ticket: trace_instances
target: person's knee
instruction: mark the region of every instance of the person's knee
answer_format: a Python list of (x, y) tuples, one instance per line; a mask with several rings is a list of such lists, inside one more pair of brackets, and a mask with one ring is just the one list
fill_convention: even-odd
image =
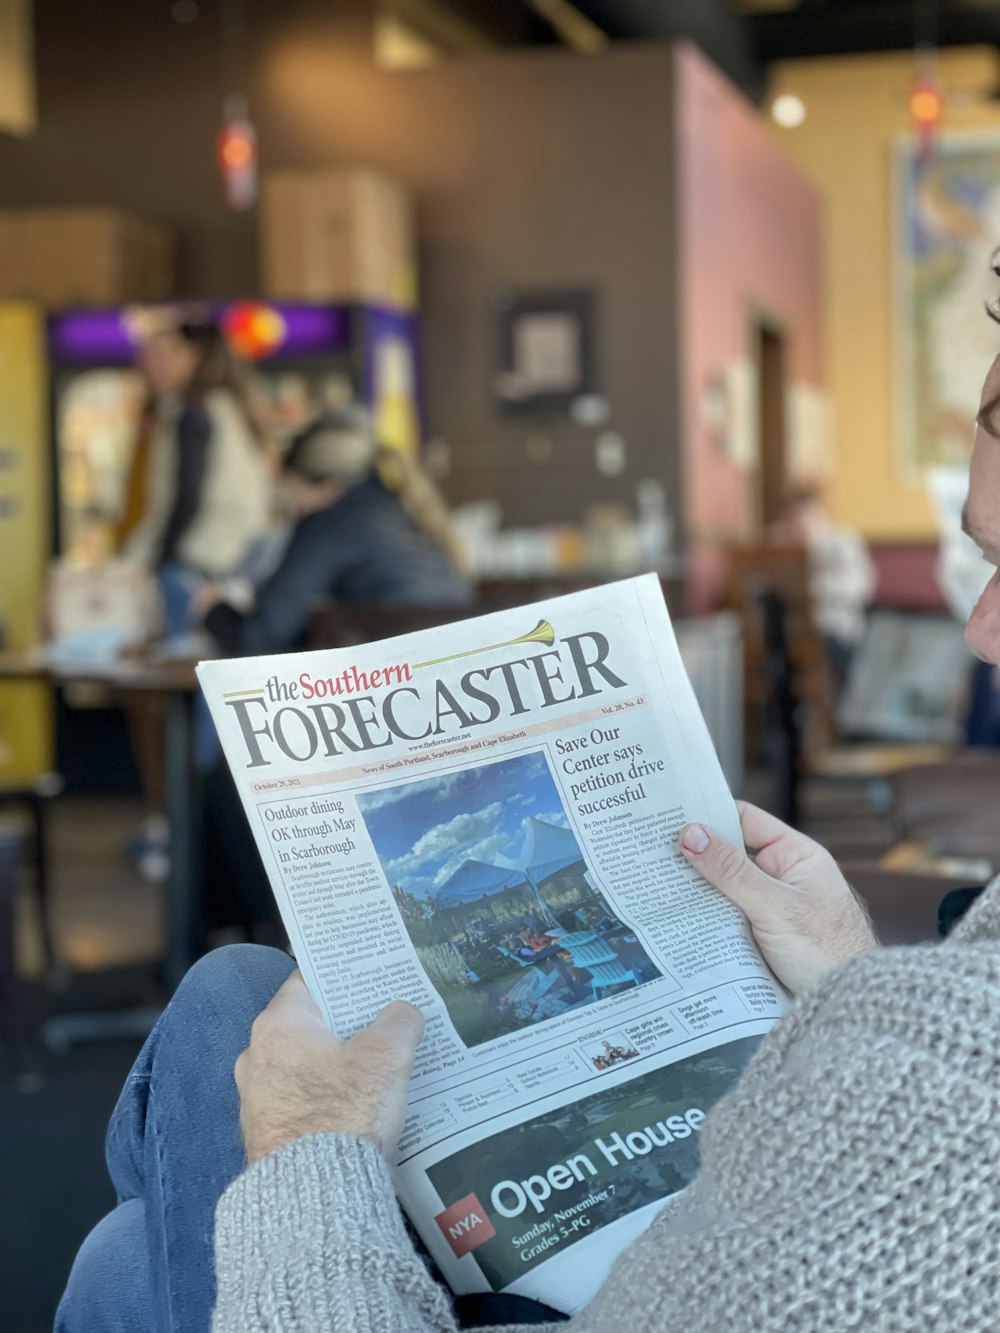
[(143, 1197), (148, 1187), (147, 1139), (150, 1124), (156, 1124), (160, 1134), (188, 1133), (192, 1109), (196, 1104), (217, 1122), (222, 1142), (229, 1147), (238, 1143), (238, 1098), (233, 1072), (237, 1058), (249, 1043), (252, 1024), (296, 965), (293, 959), (279, 950), (241, 944), (209, 953), (190, 969), (147, 1040), (113, 1112), (106, 1137), (106, 1159), (120, 1198)]
[(252, 944), (235, 944), (209, 952), (188, 970), (170, 1004), (174, 1012), (192, 1010), (199, 1014), (233, 1008), (242, 1013), (262, 1010), (295, 968), (295, 960), (280, 950)]
[[(232, 1063), (249, 1042), (251, 1024), (295, 968), (294, 959), (279, 950), (253, 945), (232, 945), (208, 953), (189, 970), (159, 1021), (153, 1036), (151, 1054), (161, 1074), (168, 1068), (171, 1078), (183, 1078), (191, 1071), (204, 1078), (204, 1064), (217, 1061), (231, 1080)], [(187, 1069), (194, 1061), (195, 1071)]]
[(55, 1319), (54, 1333), (120, 1333), (151, 1327), (151, 1289), (146, 1244), (144, 1207), (141, 1200), (134, 1199), (120, 1205), (100, 1222), (84, 1241), (76, 1258)]

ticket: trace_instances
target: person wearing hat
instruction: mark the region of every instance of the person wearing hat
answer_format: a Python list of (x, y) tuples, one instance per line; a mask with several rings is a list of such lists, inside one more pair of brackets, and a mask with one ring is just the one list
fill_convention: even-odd
[(282, 478), (294, 519), (290, 541), (277, 567), (257, 590), (252, 609), (242, 611), (226, 600), (223, 587), (207, 587), (194, 603), (206, 629), (224, 651), (233, 655), (255, 655), (303, 648), (313, 605), (320, 599), (387, 605), (468, 606), (472, 591), (461, 570), (461, 558), (442, 498), (412, 457), (380, 446), (365, 412), (356, 407), (329, 412), (303, 429), (293, 440), (283, 461)]

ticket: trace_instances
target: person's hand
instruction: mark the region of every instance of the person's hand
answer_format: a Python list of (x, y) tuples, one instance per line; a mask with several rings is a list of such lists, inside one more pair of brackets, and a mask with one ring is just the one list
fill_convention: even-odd
[(751, 804), (737, 802), (747, 854), (699, 824), (687, 825), (680, 833), (680, 848), (689, 863), (745, 913), (761, 953), (784, 986), (796, 995), (833, 967), (877, 946), (869, 917), (828, 852), (817, 843)]
[(188, 620), (193, 625), (201, 625), (212, 609), (224, 599), (224, 591), (220, 584), (209, 581), (198, 586), (192, 594), (188, 608)]
[(236, 1061), (235, 1076), (241, 1099), (240, 1121), (248, 1162), (253, 1162), (300, 1137), (323, 1132), (348, 1134), (369, 1139), (387, 1156), (393, 1151), (404, 1123), (407, 1094), (416, 1049), (423, 1034), (424, 1019), (417, 1007), (399, 1000), (384, 1007), (370, 1026), (344, 1042), (329, 1029), (298, 971), (292, 974), (253, 1024), (250, 1046)]

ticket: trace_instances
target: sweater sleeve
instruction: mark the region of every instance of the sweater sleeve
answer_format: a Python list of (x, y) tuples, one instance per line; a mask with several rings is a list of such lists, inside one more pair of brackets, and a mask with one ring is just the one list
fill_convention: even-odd
[[(568, 1333), (647, 1329), (662, 1333), (830, 1333), (940, 1330), (995, 1333), (1000, 1253), (996, 1181), (1000, 1178), (1000, 1095), (996, 1053), (1000, 1048), (1000, 880), (995, 880), (947, 943), (872, 951), (834, 971), (801, 996), (761, 1046), (735, 1089), (715, 1106), (702, 1127), (700, 1176), (617, 1259), (593, 1302), (564, 1327)], [(319, 1136), (291, 1145), (254, 1166), (224, 1194), (217, 1216), (216, 1252), (219, 1288), (215, 1333), (301, 1333), (319, 1329), (361, 1333), (456, 1333), (445, 1291), (432, 1282), (407, 1241), (386, 1169), (371, 1146), (339, 1136)]]
[(296, 1141), (254, 1164), (229, 1187), (220, 1200), (216, 1216), (215, 1247), (218, 1290), (212, 1333), (316, 1333), (320, 1329), (371, 1333), (456, 1333), (457, 1327), (446, 1290), (432, 1279), (410, 1242), (394, 1194), (388, 1168), (373, 1145), (347, 1136), (323, 1134)]

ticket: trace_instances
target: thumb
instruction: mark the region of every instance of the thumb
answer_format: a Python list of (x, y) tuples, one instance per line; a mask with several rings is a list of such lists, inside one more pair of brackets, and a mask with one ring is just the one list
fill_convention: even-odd
[(425, 1024), (424, 1016), (419, 1008), (406, 1001), (397, 1000), (389, 1003), (378, 1013), (367, 1031), (392, 1045), (399, 1054), (412, 1057), (423, 1036)]
[(680, 848), (686, 859), (709, 882), (740, 908), (755, 926), (768, 924), (768, 918), (774, 914), (776, 906), (775, 898), (781, 886), (758, 867), (742, 848), (738, 848), (700, 824), (690, 824), (682, 830), (679, 838)]
[(267, 1007), (272, 1016), (322, 1019), (322, 1012), (307, 987), (301, 971), (295, 970), (290, 974), (282, 985), (275, 993)]

